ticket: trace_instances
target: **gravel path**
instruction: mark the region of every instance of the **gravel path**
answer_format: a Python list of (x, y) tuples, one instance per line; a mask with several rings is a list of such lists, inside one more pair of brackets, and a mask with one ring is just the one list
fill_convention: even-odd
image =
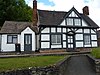
[(70, 57), (72, 58), (68, 61), (68, 65), (65, 75), (96, 75), (95, 71), (92, 69), (91, 65), (88, 60), (88, 58), (84, 55), (85, 56), (80, 55), (82, 56), (76, 56)]

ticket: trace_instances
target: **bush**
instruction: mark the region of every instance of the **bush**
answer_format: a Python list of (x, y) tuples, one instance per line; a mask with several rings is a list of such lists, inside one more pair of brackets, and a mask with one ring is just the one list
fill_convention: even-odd
[(100, 47), (96, 48), (93, 48), (91, 54), (93, 56), (96, 58), (100, 58)]

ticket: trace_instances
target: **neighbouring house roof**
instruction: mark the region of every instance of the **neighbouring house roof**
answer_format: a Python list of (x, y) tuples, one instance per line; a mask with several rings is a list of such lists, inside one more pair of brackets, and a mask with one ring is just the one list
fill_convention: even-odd
[(100, 39), (100, 30), (98, 30), (97, 33), (97, 38)]
[(62, 22), (66, 17), (66, 15), (67, 15), (72, 11), (74, 10), (87, 24), (91, 27), (97, 27), (98, 28), (99, 27), (92, 19), (85, 15), (81, 13), (80, 13), (73, 7), (70, 11), (66, 12), (60, 11), (54, 11), (42, 10), (38, 10), (39, 18), (40, 25), (60, 25)]
[(21, 22), (9, 21), (5, 21), (5, 22), (2, 28), (1, 29), (0, 33), (4, 33), (7, 34), (7, 33), (11, 34), (9, 33), (14, 34), (18, 34), (22, 32), (26, 27), (30, 27), (33, 31), (36, 31), (36, 28), (34, 27), (32, 27), (32, 22)]

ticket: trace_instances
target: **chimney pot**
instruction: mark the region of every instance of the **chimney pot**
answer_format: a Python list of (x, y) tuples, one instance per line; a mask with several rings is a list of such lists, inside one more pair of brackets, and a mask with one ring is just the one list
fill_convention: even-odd
[(87, 6), (86, 5), (83, 9), (83, 14), (85, 15), (89, 15), (89, 7)]

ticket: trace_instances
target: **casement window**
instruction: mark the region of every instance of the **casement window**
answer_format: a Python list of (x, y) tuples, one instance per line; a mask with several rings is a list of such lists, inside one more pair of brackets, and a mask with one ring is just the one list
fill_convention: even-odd
[(90, 35), (84, 35), (84, 44), (86, 45), (90, 45)]
[(12, 44), (18, 43), (17, 42), (17, 35), (7, 35), (7, 43)]
[(74, 19), (75, 26), (81, 26), (81, 20), (79, 19)]
[(55, 34), (51, 35), (51, 44), (61, 44), (61, 35), (53, 35)]
[(67, 18), (67, 25), (73, 25), (73, 19), (71, 18)]
[(79, 18), (68, 18), (66, 19), (67, 21), (67, 25), (74, 26), (81, 26), (81, 19)]

